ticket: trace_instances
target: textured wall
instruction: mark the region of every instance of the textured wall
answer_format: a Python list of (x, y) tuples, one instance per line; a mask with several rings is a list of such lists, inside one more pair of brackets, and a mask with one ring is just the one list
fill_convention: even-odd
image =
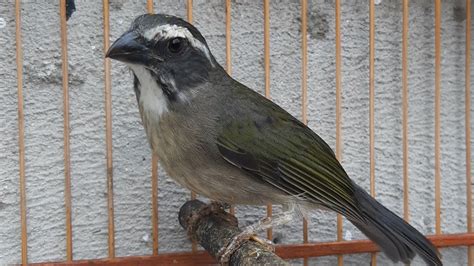
[[(61, 65), (59, 26), (59, 10), (57, 1), (27, 0), (22, 3), (22, 33), (24, 53), (24, 78), (28, 243), (28, 255), (31, 262), (65, 260), (65, 232)], [(68, 23), (68, 38), (70, 95), (73, 241), (75, 259), (98, 258), (107, 256), (107, 234), (106, 183), (102, 9), (101, 1), (78, 0), (76, 12)], [(129, 71), (123, 64), (112, 62), (113, 144), (116, 250), (116, 256), (151, 254), (151, 155), (138, 114)], [(432, 1), (412, 1), (410, 8), (409, 58), (409, 136), (410, 213), (413, 225), (424, 233), (434, 234), (434, 9)], [(376, 7), (375, 114), (376, 190), (378, 199), (398, 214), (402, 215), (401, 66), (401, 47), (402, 11), (400, 1), (383, 0)], [(442, 11), (442, 121), (441, 125), (442, 177), (442, 229), (446, 234), (466, 231), (464, 119), (464, 45), (465, 28), (464, 1), (444, 1)], [(342, 116), (343, 164), (350, 176), (368, 190), (369, 184), (368, 89), (369, 85), (368, 14), (368, 1), (352, 0), (342, 2)], [(20, 232), (17, 106), (14, 4), (12, 0), (2, 0), (0, 7), (0, 66), (0, 264), (20, 262)], [(333, 0), (309, 1), (308, 20), (308, 90), (309, 125), (334, 148), (335, 144), (335, 24)], [(297, 117), (301, 117), (301, 95), (300, 0), (270, 1), (271, 98)], [(264, 92), (263, 47), (263, 1), (235, 0), (232, 4), (232, 60), (234, 77), (259, 92)], [(185, 233), (177, 224), (177, 211), (189, 196), (188, 192), (175, 184), (160, 170), (159, 185), (159, 235), (160, 252), (183, 251), (191, 249)], [(194, 21), (207, 39), (213, 53), (221, 64), (225, 64), (225, 13), (223, 1), (194, 0)], [(145, 1), (123, 0), (110, 0), (111, 41), (115, 40), (128, 26), (134, 17), (145, 12)], [(316, 210), (310, 217), (310, 240), (315, 241), (336, 240), (336, 214)], [(276, 228), (274, 234), (282, 243), (297, 243), (302, 241), (302, 221), (296, 220), (293, 224)], [(185, 1), (162, 0), (154, 2), (157, 11), (185, 17), (186, 11)], [(446, 265), (466, 265), (466, 248), (454, 248), (441, 250)], [(237, 212), (242, 224), (253, 222), (265, 215), (265, 208), (238, 206)], [(344, 256), (347, 265), (368, 265), (370, 254)], [(345, 221), (343, 234), (348, 238), (363, 238), (362, 234)], [(335, 257), (323, 257), (311, 261), (326, 264), (335, 264)], [(383, 254), (378, 256), (382, 266), (388, 262)], [(422, 262), (417, 259), (413, 265), (418, 265)]]

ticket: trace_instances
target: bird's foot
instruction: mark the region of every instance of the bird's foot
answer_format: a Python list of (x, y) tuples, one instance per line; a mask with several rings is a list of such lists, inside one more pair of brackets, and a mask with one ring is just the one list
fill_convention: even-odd
[(271, 217), (267, 217), (259, 221), (244, 228), (242, 232), (234, 237), (229, 243), (218, 252), (218, 257), (221, 264), (224, 264), (228, 262), (231, 256), (239, 247), (242, 243), (248, 240), (253, 240), (259, 243), (266, 249), (273, 252), (274, 250), (273, 242), (269, 240), (258, 237), (255, 232), (262, 231), (276, 226), (285, 224), (292, 220), (295, 210), (291, 209), (278, 215)]
[(219, 261), (222, 265), (227, 264), (230, 259), (232, 255), (245, 241), (252, 240), (261, 244), (266, 250), (273, 252), (274, 250), (273, 242), (269, 240), (261, 238), (256, 235), (254, 231), (254, 227), (248, 225), (242, 232), (237, 235), (233, 237), (229, 244), (224, 247), (220, 249), (217, 255)]
[(195, 231), (194, 225), (195, 227), (201, 218), (211, 215), (219, 215), (233, 225), (238, 226), (238, 223), (236, 218), (225, 213), (225, 209), (229, 208), (230, 204), (214, 201), (210, 201), (212, 202), (202, 207), (198, 212), (194, 214), (188, 219), (187, 224), (189, 225), (187, 229), (188, 237), (189, 235), (191, 239), (193, 234), (191, 233)]

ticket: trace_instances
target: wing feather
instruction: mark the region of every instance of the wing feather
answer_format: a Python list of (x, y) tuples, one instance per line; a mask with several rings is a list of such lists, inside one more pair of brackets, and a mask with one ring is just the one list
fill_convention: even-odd
[(223, 158), (231, 164), (248, 172), (260, 180), (279, 189), (286, 194), (299, 197), (343, 214), (353, 219), (363, 221), (357, 202), (354, 197), (354, 186), (342, 167), (335, 157), (333, 152), (323, 140), (303, 124), (296, 121), (284, 120), (279, 124), (262, 122), (258, 118), (252, 119), (246, 118), (234, 121), (224, 127), (218, 136), (216, 144)]

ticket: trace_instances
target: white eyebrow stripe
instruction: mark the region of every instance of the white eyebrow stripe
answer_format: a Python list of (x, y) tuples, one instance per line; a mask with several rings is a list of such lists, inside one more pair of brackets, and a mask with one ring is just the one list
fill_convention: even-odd
[(210, 52), (206, 45), (194, 37), (188, 29), (177, 25), (160, 25), (156, 27), (148, 30), (144, 34), (144, 38), (148, 40), (153, 40), (158, 33), (161, 39), (169, 39), (177, 37), (186, 38), (190, 43), (194, 47), (202, 51), (206, 56), (213, 67), (215, 66), (211, 58)]

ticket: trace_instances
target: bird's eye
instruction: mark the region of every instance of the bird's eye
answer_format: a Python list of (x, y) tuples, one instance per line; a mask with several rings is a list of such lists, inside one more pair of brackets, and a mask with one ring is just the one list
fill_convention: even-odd
[(168, 44), (168, 50), (172, 53), (178, 53), (182, 51), (186, 44), (186, 39), (177, 37), (179, 38), (174, 38), (169, 41)]

